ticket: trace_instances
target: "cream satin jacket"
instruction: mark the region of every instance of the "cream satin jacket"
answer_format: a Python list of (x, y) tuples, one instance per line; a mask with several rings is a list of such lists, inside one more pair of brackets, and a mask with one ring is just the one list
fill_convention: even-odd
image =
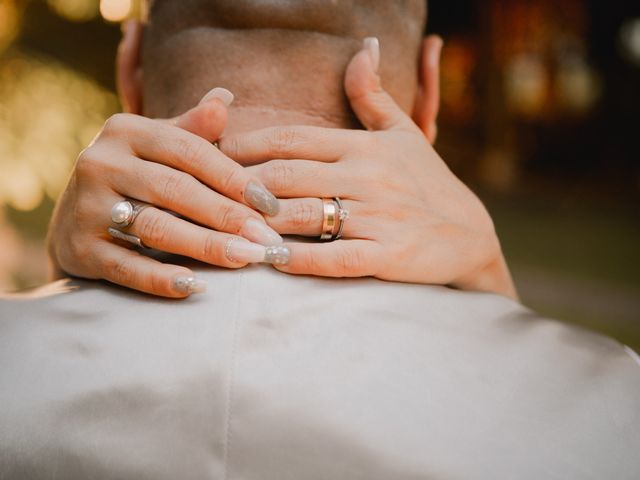
[(640, 367), (634, 353), (608, 338), (542, 318), (503, 296), (455, 291), (446, 288), (390, 283), (370, 279), (338, 280), (286, 276), (264, 266), (239, 271), (201, 270), (199, 276), (209, 281), (209, 293), (181, 301), (163, 300), (95, 282), (72, 281), (70, 291), (32, 298), (0, 300), (0, 479), (225, 479), (232, 480), (381, 479), (640, 479)]

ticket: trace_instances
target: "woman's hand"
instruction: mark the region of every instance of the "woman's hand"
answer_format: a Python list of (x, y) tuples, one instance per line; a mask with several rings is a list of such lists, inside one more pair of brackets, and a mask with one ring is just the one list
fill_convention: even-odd
[(343, 239), (327, 243), (288, 243), (291, 255), (288, 265), (276, 267), (283, 272), (338, 277), (373, 276), (388, 280), (447, 285), (470, 290), (492, 291), (514, 298), (516, 294), (490, 216), (480, 201), (447, 167), (417, 126), (382, 88), (376, 71), (379, 55), (376, 42), (369, 40), (349, 65), (345, 79), (345, 90), (353, 109), (361, 122), (369, 131), (331, 129), (315, 127), (284, 127), (270, 128), (220, 140), (220, 149), (238, 162), (258, 164), (247, 168), (281, 199), (281, 212), (266, 221), (280, 233), (313, 236), (320, 236), (323, 216), (322, 197), (339, 197), (350, 214), (344, 225)]
[[(130, 114), (119, 114), (111, 118), (94, 141), (79, 157), (67, 188), (58, 203), (50, 225), (49, 252), (57, 272), (88, 278), (98, 278), (141, 291), (168, 297), (183, 297), (203, 289), (190, 270), (181, 266), (165, 264), (138, 253), (128, 244), (112, 238), (106, 233), (111, 224), (111, 207), (123, 199), (133, 199), (153, 205), (142, 210), (131, 226), (122, 230), (140, 238), (144, 245), (162, 251), (190, 257), (227, 268), (238, 268), (252, 262), (265, 260), (266, 246), (281, 243), (281, 237), (266, 225), (262, 216), (256, 210), (272, 215), (278, 212), (279, 203), (250, 172), (223, 154), (210, 143), (218, 138), (226, 123), (226, 107), (234, 97), (226, 89), (214, 89), (192, 110), (173, 120), (154, 120)], [(168, 213), (165, 208), (191, 220), (187, 221)]]

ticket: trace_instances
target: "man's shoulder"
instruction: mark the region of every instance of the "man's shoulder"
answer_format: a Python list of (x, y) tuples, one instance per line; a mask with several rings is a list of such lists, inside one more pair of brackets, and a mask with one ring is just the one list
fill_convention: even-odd
[(264, 479), (297, 478), (548, 478), (583, 478), (586, 471), (595, 478), (635, 478), (640, 465), (636, 457), (640, 444), (640, 368), (622, 346), (611, 339), (543, 318), (512, 301), (496, 295), (362, 279), (326, 279), (286, 276), (267, 267), (240, 271), (202, 270), (197, 274), (209, 282), (208, 294), (178, 301), (155, 298), (97, 282), (61, 283), (27, 299), (0, 300), (0, 397), (0, 463), (9, 478), (41, 478), (53, 470), (66, 478), (84, 478), (89, 471), (95, 478), (207, 478), (211, 476)]

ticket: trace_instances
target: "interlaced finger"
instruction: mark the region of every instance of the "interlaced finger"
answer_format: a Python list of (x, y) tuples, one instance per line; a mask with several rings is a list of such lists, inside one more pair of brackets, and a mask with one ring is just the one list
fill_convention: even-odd
[[(281, 209), (278, 215), (268, 218), (267, 223), (279, 233), (315, 237), (321, 237), (324, 217), (324, 205), (321, 198), (298, 198), (294, 199), (281, 200)], [(344, 224), (342, 234), (343, 238), (361, 238), (362, 228), (359, 202), (341, 199), (343, 207), (350, 217), (342, 220)]]
[(230, 136), (223, 136), (219, 141), (219, 147), (221, 151), (238, 162), (247, 165), (260, 163), (273, 159), (307, 159), (325, 162), (334, 162), (339, 160), (342, 156), (368, 141), (367, 132), (356, 130), (348, 130), (310, 126), (277, 126)]
[(116, 136), (126, 139), (133, 154), (138, 157), (164, 165), (191, 175), (218, 192), (236, 201), (246, 203), (263, 212), (271, 215), (277, 213), (279, 205), (276, 198), (267, 190), (240, 165), (226, 156), (206, 140), (175, 126), (141, 117), (120, 114), (113, 117), (108, 121), (103, 134)]
[(196, 279), (192, 271), (185, 267), (163, 263), (145, 256), (136, 251), (112, 242), (100, 242), (96, 247), (96, 256), (97, 268), (103, 278), (113, 283), (132, 289), (159, 296), (174, 298), (182, 298), (204, 290), (204, 285)]
[(286, 243), (290, 251), (290, 259), (287, 265), (277, 266), (278, 270), (288, 273), (332, 277), (352, 277), (375, 276), (379, 270), (384, 257), (384, 251), (378, 243), (372, 240), (365, 240), (353, 239), (351, 240), (338, 240), (327, 243)]
[(200, 182), (191, 175), (156, 163), (150, 162), (131, 156), (127, 161), (123, 172), (110, 179), (114, 189), (125, 197), (134, 198), (180, 214), (196, 222), (210, 227), (218, 231), (236, 234), (240, 232), (250, 217), (258, 222), (264, 223), (263, 217), (254, 210), (243, 204), (230, 199), (214, 191)]
[(133, 234), (140, 238), (145, 246), (165, 252), (185, 256), (211, 264), (228, 268), (236, 268), (246, 265), (246, 263), (236, 262), (228, 258), (226, 250), (226, 243), (232, 238), (244, 239), (205, 228), (176, 217), (168, 213), (153, 207), (147, 207), (140, 213), (131, 227), (127, 228), (127, 233)]

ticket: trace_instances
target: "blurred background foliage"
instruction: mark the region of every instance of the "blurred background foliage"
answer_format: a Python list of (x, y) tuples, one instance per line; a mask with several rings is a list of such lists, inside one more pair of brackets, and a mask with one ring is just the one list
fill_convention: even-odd
[[(442, 63), (442, 107), (438, 149), (456, 174), (472, 186), (490, 209), (524, 303), (547, 315), (603, 331), (640, 350), (640, 130), (640, 3), (636, 1), (562, 0), (432, 0), (429, 4), (429, 30), (441, 34), (445, 40)], [(98, 131), (105, 119), (120, 109), (114, 87), (114, 57), (120, 35), (118, 21), (140, 14), (141, 3), (131, 0), (0, 0), (0, 292), (30, 288), (46, 281), (47, 267), (44, 240), (48, 219), (77, 156)]]

